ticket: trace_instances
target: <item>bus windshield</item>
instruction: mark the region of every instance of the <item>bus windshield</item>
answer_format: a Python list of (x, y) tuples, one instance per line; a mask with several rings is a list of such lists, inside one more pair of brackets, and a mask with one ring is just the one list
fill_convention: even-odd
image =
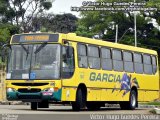
[(18, 45), (12, 45), (11, 47), (10, 54), (8, 62), (7, 77), (7, 79), (59, 79), (60, 77), (60, 45), (56, 44), (48, 44), (44, 43), (42, 44), (26, 45), (22, 44)]

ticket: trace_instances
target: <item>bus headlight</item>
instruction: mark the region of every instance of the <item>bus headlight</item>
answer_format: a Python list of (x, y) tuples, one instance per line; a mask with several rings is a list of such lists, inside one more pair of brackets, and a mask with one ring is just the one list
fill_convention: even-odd
[(46, 88), (48, 89), (44, 89), (43, 91), (48, 92), (54, 92), (54, 88)]
[(7, 92), (14, 92), (17, 91), (13, 88), (7, 88)]

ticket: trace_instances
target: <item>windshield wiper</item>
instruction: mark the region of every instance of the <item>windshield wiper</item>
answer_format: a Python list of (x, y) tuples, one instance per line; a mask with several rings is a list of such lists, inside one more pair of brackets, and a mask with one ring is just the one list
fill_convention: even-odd
[(29, 50), (22, 44), (20, 44), (27, 54), (29, 54)]
[(45, 47), (47, 44), (47, 42), (45, 42), (39, 46), (34, 53), (36, 54), (41, 51), (41, 49)]
[(28, 50), (23, 44), (20, 44), (21, 46), (27, 54), (26, 56), (26, 60), (27, 60), (29, 52), (29, 48)]

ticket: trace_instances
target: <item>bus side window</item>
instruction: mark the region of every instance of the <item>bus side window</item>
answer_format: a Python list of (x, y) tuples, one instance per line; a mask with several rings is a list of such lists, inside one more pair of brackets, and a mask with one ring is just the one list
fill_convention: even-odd
[(101, 59), (102, 69), (105, 70), (112, 70), (112, 63), (111, 54), (111, 50), (108, 48), (101, 48)]
[(88, 57), (89, 67), (93, 69), (100, 69), (101, 65), (100, 64), (100, 59), (99, 48), (96, 46), (89, 45), (88, 48)]
[(138, 73), (143, 74), (143, 63), (142, 54), (138, 53), (134, 53), (134, 62), (135, 72)]
[(62, 53), (62, 78), (68, 78), (72, 77), (72, 76), (74, 72), (75, 65), (74, 60), (74, 49), (72, 47), (68, 46), (64, 47), (63, 46)]
[(82, 44), (78, 44), (78, 63), (80, 68), (88, 68), (88, 61), (87, 58), (88, 60), (87, 55), (87, 49), (86, 45)]
[(123, 71), (123, 65), (122, 52), (121, 50), (113, 49), (112, 52), (113, 63), (113, 67), (115, 71)]
[(152, 68), (153, 70), (151, 60), (151, 56), (149, 55), (144, 54), (143, 57), (144, 69), (144, 73), (147, 74), (152, 74), (153, 71)]
[(154, 75), (157, 71), (157, 61), (156, 56), (152, 56), (152, 61), (153, 73)]
[(124, 70), (127, 72), (132, 72), (133, 73), (134, 72), (133, 59), (132, 53), (128, 51), (124, 51), (123, 54), (124, 66)]

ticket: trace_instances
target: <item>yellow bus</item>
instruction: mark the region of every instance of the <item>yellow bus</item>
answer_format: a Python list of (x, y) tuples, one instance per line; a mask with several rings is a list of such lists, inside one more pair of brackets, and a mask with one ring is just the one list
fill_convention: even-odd
[(73, 33), (64, 34), (42, 33), (30, 33), (26, 34), (19, 34), (12, 36), (9, 47), (6, 79), (7, 99), (10, 101), (16, 101), (31, 102), (31, 109), (35, 110), (38, 108), (48, 108), (50, 103), (54, 103), (71, 104), (73, 109), (77, 111), (83, 109), (98, 109), (101, 107), (105, 106), (105, 103), (114, 104), (120, 104), (121, 109), (134, 109), (138, 106), (138, 102), (153, 101), (159, 97), (159, 73), (157, 52), (152, 50), (136, 47), (114, 43), (77, 36)]

